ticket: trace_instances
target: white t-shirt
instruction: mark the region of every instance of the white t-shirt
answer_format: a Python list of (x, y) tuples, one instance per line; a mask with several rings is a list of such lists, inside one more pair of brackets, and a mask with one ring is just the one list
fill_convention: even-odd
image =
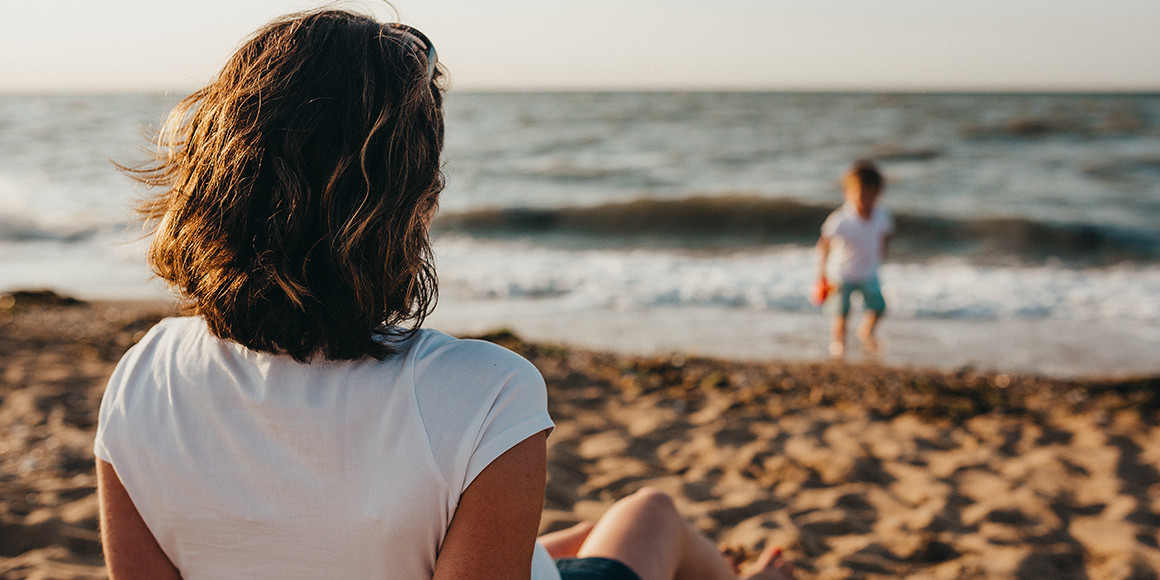
[(832, 251), (838, 265), (838, 277), (840, 281), (855, 282), (864, 282), (875, 277), (882, 260), (884, 239), (894, 231), (893, 220), (888, 210), (881, 206), (876, 206), (872, 211), (869, 220), (862, 219), (854, 205), (847, 203), (831, 213), (822, 225), (821, 232), (823, 237), (830, 238)]
[[(553, 427), (546, 408), (546, 392), (542, 377), (529, 362), (504, 348), (481, 341), (459, 340), (433, 330), (421, 330), (404, 344), (402, 353), (383, 361), (299, 363), (290, 358), (255, 352), (212, 335), (200, 317), (164, 319), (124, 356), (111, 377), (101, 407), (95, 447), (97, 457), (113, 465), (140, 514), (167, 555), (187, 580), (227, 578), (357, 578), (431, 579), (438, 551), (462, 492), (489, 463), (525, 438)], [(533, 578), (559, 578), (545, 550), (536, 546)]]

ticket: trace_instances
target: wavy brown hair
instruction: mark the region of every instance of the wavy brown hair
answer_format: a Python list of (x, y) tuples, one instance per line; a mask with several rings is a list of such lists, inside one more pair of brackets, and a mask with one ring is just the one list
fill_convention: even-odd
[(350, 11), (329, 9), (287, 15), (263, 27), (238, 49), (213, 82), (178, 103), (160, 132), (153, 162), (127, 171), (138, 181), (161, 190), (138, 207), (154, 237), (147, 257), (154, 272), (173, 286), (216, 335), (258, 351), (289, 355), (298, 360), (382, 358), (395, 352), (394, 341), (415, 332), (434, 306), (438, 290), (427, 229), (444, 183), (439, 164), (443, 141), (441, 69), (429, 79), (425, 55), (402, 30)]

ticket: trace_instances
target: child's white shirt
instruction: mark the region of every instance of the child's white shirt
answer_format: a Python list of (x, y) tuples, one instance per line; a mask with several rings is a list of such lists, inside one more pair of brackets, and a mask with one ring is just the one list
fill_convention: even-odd
[(842, 281), (861, 282), (875, 278), (882, 261), (884, 239), (894, 231), (893, 217), (883, 206), (876, 206), (872, 211), (869, 219), (863, 219), (852, 203), (846, 203), (828, 215), (821, 229), (822, 236), (830, 239), (831, 252), (837, 265), (838, 279)]

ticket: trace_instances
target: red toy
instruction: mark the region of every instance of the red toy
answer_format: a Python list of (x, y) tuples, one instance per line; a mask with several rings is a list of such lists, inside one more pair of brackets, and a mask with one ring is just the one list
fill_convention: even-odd
[(821, 306), (825, 301), (832, 289), (832, 287), (826, 278), (823, 275), (816, 280), (811, 290), (810, 297), (810, 301), (816, 306)]

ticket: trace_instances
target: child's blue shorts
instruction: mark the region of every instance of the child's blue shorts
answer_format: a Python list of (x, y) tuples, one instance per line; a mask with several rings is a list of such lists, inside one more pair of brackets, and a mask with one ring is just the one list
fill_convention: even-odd
[(877, 277), (865, 281), (859, 282), (840, 281), (837, 290), (830, 295), (823, 306), (825, 312), (833, 316), (847, 316), (851, 309), (851, 295), (856, 292), (862, 295), (864, 309), (882, 314), (886, 306)]
[(584, 558), (567, 558), (555, 560), (557, 567), (560, 572), (562, 580), (640, 580), (639, 576), (624, 564), (616, 560), (597, 557), (586, 557)]

